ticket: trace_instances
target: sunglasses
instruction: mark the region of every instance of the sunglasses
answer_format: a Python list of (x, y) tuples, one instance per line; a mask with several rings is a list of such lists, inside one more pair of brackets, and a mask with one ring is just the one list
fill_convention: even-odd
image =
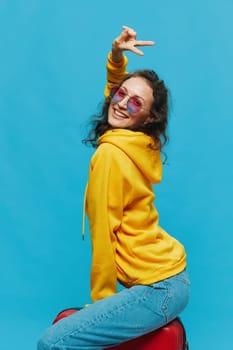
[(139, 96), (133, 95), (135, 96), (129, 96), (127, 92), (123, 87), (119, 86), (114, 86), (111, 88), (110, 95), (111, 101), (114, 103), (118, 103), (125, 99), (126, 95), (127, 96), (129, 97), (127, 101), (127, 109), (129, 113), (134, 114), (138, 113), (139, 112), (143, 109), (143, 110), (147, 110), (143, 107), (143, 103), (142, 100)]

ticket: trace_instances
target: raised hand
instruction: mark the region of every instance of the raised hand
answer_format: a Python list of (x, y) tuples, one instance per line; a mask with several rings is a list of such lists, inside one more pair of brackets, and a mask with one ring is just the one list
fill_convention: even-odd
[(130, 51), (141, 56), (145, 54), (140, 50), (136, 47), (141, 46), (152, 46), (156, 43), (153, 41), (148, 41), (136, 40), (137, 34), (132, 28), (125, 26), (123, 26), (123, 30), (119, 36), (115, 39), (114, 40), (112, 44), (112, 57), (113, 61), (118, 62), (122, 59), (123, 51)]

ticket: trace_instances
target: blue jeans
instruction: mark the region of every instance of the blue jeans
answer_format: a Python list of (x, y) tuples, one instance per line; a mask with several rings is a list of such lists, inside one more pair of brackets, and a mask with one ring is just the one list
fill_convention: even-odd
[(188, 303), (190, 291), (190, 285), (187, 272), (183, 271), (177, 275), (162, 281), (149, 285), (137, 285), (127, 289), (124, 289), (116, 294), (96, 302), (88, 306), (66, 318), (64, 318), (49, 328), (38, 342), (38, 350), (95, 350), (104, 349), (116, 345), (154, 330), (166, 324), (181, 313)]

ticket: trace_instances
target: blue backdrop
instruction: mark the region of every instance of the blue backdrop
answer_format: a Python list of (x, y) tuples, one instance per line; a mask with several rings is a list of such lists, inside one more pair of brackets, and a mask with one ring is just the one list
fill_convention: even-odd
[(232, 294), (232, 215), (233, 177), (232, 154), (233, 139), (232, 96), (233, 87), (232, 66), (233, 59), (232, 22), (233, 0), (190, 1), (180, 0), (118, 1), (113, 3), (106, 1), (44, 0), (0, 1), (0, 197), (0, 314), (1, 349), (7, 350), (18, 349), (28, 350), (35, 349), (37, 340), (59, 310), (89, 302), (90, 239), (87, 225), (85, 242), (81, 237), (82, 205), (84, 188), (87, 177), (89, 160), (93, 150), (84, 146), (81, 141), (86, 134), (86, 123), (98, 107), (103, 98), (106, 56), (111, 47), (112, 39), (119, 34), (122, 25), (129, 25), (137, 30), (141, 39), (157, 41), (157, 46), (143, 50), (146, 55), (142, 58), (129, 53), (129, 69), (154, 68), (170, 87), (172, 98), (172, 110), (169, 129), (170, 142), (167, 148), (169, 165), (164, 167), (164, 178), (162, 184), (156, 187), (157, 201), (161, 226), (182, 241), (186, 247), (190, 274), (192, 282), (191, 302), (182, 317), (186, 326), (191, 349), (226, 349), (232, 346), (233, 311)]

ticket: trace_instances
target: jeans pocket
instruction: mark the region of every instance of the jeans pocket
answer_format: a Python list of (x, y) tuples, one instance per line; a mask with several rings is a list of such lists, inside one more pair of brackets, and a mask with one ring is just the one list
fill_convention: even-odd
[(187, 305), (189, 301), (190, 295), (190, 282), (188, 274), (186, 270), (184, 270), (184, 271), (172, 277), (165, 280), (164, 282), (167, 288), (168, 294), (167, 293), (167, 298), (164, 302), (163, 309), (163, 311), (166, 316), (168, 322), (178, 316), (184, 309)]
[(173, 280), (179, 281), (184, 283), (188, 286), (190, 286), (190, 281), (188, 272), (185, 270), (180, 273), (172, 277)]

